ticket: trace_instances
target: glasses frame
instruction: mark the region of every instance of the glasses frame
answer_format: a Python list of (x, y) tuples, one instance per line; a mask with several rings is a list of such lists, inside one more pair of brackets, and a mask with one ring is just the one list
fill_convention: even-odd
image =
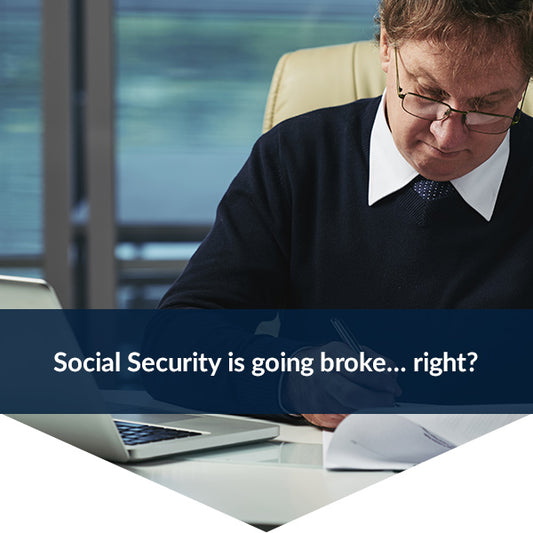
[[(498, 135), (504, 133), (519, 122), (527, 91), (528, 85), (526, 85), (520, 105), (513, 116), (475, 111), (464, 111), (453, 108), (448, 104), (442, 101), (434, 99), (412, 92), (404, 93), (399, 81), (398, 54), (398, 46), (394, 46), (395, 54), (396, 81), (397, 89), (397, 95), (402, 101), (402, 109), (407, 113), (417, 118), (431, 122), (436, 121), (443, 121), (450, 117), (452, 112), (458, 113), (462, 115), (462, 120), (463, 124), (469, 131), (489, 135)], [(448, 108), (443, 118), (428, 119), (414, 114), (405, 109), (404, 104), (405, 97), (409, 94), (430, 102), (442, 105)], [(503, 118), (507, 118), (511, 120), (511, 124), (504, 130), (499, 132), (485, 132), (474, 129), (466, 123), (466, 118), (469, 113), (474, 113), (489, 116)]]

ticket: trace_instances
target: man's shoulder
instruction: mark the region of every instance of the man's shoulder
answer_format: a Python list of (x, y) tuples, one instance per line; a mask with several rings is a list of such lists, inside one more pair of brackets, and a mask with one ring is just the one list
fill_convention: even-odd
[(300, 134), (308, 132), (312, 134), (316, 134), (320, 131), (339, 130), (348, 125), (352, 129), (362, 128), (370, 130), (372, 126), (379, 104), (381, 96), (374, 98), (361, 99), (345, 104), (336, 106), (317, 109), (305, 113), (285, 120), (280, 123), (271, 130), (282, 135), (296, 133)]

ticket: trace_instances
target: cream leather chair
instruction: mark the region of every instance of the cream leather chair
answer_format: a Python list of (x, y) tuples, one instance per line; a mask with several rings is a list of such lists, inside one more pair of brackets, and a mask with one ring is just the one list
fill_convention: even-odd
[[(264, 119), (263, 132), (267, 131), (278, 123), (286, 119), (318, 108), (344, 104), (358, 99), (377, 96), (382, 93), (385, 85), (385, 75), (381, 69), (377, 44), (371, 41), (361, 41), (347, 44), (300, 50), (283, 55), (276, 66), (268, 97)], [(522, 111), (533, 116), (533, 84), (531, 81)]]

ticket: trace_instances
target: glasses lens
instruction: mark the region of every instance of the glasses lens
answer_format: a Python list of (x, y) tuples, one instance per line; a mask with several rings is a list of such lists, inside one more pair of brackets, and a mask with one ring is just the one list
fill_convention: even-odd
[(449, 114), (449, 108), (446, 104), (411, 93), (407, 93), (404, 98), (402, 104), (404, 110), (408, 113), (419, 118), (433, 121), (434, 120), (442, 120)]
[(500, 117), (474, 112), (469, 112), (466, 116), (466, 124), (469, 129), (476, 132), (493, 134), (506, 132), (510, 127), (513, 120), (511, 117)]
[[(412, 93), (406, 93), (402, 101), (402, 106), (405, 111), (415, 117), (431, 121), (438, 121), (443, 120), (449, 116), (451, 110), (449, 106), (443, 103)], [(504, 133), (512, 126), (513, 118), (507, 116), (503, 117), (487, 114), (475, 112), (467, 112), (465, 122), (467, 127), (472, 131), (480, 133), (493, 134)]]

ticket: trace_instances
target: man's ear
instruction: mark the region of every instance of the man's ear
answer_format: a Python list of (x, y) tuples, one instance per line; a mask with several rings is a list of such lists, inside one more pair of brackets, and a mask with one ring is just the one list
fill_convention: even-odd
[(380, 33), (380, 42), (379, 46), (380, 52), (380, 60), (383, 71), (387, 73), (392, 63), (393, 57), (393, 47), (389, 45), (388, 36), (384, 28), (382, 26)]

